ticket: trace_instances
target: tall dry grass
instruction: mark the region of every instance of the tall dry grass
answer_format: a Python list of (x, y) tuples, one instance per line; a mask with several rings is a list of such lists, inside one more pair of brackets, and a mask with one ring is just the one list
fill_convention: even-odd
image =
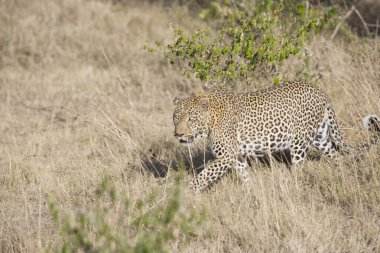
[[(144, 198), (153, 188), (158, 190), (163, 202), (166, 198), (166, 189), (172, 185), (177, 172), (172, 169), (180, 158), (190, 160), (204, 157), (202, 151), (192, 153), (191, 159), (186, 148), (180, 146), (172, 136), (172, 98), (179, 93), (190, 94), (201, 88), (197, 81), (187, 79), (174, 69), (160, 56), (146, 53), (142, 48), (147, 40), (170, 40), (169, 22), (190, 28), (195, 22), (181, 6), (166, 7), (143, 3), (128, 4), (124, 2), (72, 0), (9, 1), (1, 0), (0, 5), (0, 207), (0, 252), (34, 252), (49, 251), (62, 243), (62, 238), (49, 213), (47, 201), (48, 196), (55, 195), (59, 206), (71, 215), (78, 209), (92, 207), (96, 187), (104, 177), (110, 177), (113, 184), (131, 198)], [(183, 183), (183, 205), (208, 209), (208, 217), (200, 234), (188, 243), (176, 242), (169, 246), (176, 252), (261, 252), (266, 251), (301, 252), (380, 252), (380, 168), (379, 149), (375, 147), (362, 158), (346, 156), (336, 160), (307, 161), (291, 174), (280, 164), (274, 162), (271, 170), (257, 162), (253, 162), (252, 170), (253, 184), (244, 189), (233, 175), (228, 176), (208, 192), (195, 195), (186, 186), (192, 175), (187, 175)], [(311, 62), (309, 71), (323, 76), (318, 84), (327, 92), (336, 111), (347, 141), (351, 144), (367, 141), (367, 135), (360, 125), (363, 116), (380, 112), (380, 39), (359, 39), (330, 41), (323, 36), (318, 36), (308, 46)], [(284, 68), (284, 78), (292, 79), (302, 62), (292, 59)], [(158, 179), (145, 169), (162, 170), (168, 168), (167, 177)], [(124, 225), (130, 216), (109, 221), (123, 228), (126, 234), (132, 233)], [(266, 83), (257, 83), (253, 87), (263, 87)]]

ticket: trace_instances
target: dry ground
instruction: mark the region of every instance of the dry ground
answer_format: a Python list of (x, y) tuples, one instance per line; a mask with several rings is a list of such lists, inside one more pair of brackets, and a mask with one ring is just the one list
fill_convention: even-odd
[[(174, 166), (179, 158), (190, 160), (186, 148), (181, 147), (172, 136), (172, 98), (179, 93), (189, 94), (201, 88), (197, 81), (187, 79), (169, 65), (161, 56), (149, 54), (142, 49), (146, 40), (167, 40), (171, 38), (169, 23), (176, 23), (189, 28), (195, 23), (182, 7), (167, 8), (146, 4), (133, 5), (96, 0), (55, 0), (12, 1), (0, 0), (0, 252), (39, 252), (57, 247), (62, 240), (58, 228), (52, 221), (47, 204), (47, 196), (57, 196), (59, 207), (70, 213), (92, 202), (96, 186), (107, 175), (119, 189), (132, 198), (144, 197), (155, 187), (165, 201), (167, 187), (173, 184), (176, 171), (170, 168), (165, 179), (156, 179), (152, 173), (141, 173), (147, 167), (161, 169)], [(233, 175), (226, 178), (208, 192), (196, 196), (186, 186), (192, 175), (186, 175), (182, 183), (184, 207), (207, 208), (208, 214), (204, 227), (207, 232), (202, 231), (188, 243), (174, 242), (170, 246), (173, 251), (182, 252), (279, 252), (380, 252), (380, 149), (375, 147), (360, 160), (347, 156), (337, 160), (308, 161), (291, 174), (280, 164), (274, 163), (272, 170), (254, 161), (252, 170), (253, 186), (244, 189)], [(321, 74), (322, 78), (318, 83), (328, 94), (335, 108), (347, 142), (354, 145), (368, 139), (361, 125), (361, 118), (368, 114), (380, 114), (380, 39), (353, 39), (349, 41), (338, 38), (333, 42), (319, 35), (307, 48), (312, 60), (309, 71)], [(293, 79), (300, 61), (292, 60), (286, 65), (284, 77)], [(252, 87), (271, 85), (260, 83)]]

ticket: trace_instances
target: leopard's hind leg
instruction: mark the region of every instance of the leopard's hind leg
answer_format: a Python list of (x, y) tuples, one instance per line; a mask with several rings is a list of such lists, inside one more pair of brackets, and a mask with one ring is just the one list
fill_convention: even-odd
[[(346, 144), (343, 139), (341, 134), (340, 129), (336, 120), (334, 112), (329, 105), (326, 109), (326, 114), (324, 120), (321, 124), (313, 141), (313, 145), (317, 147), (323, 154), (330, 157), (334, 157), (337, 151), (344, 154), (350, 154), (361, 155), (364, 151), (368, 151), (370, 149), (370, 145), (366, 144), (361, 144), (356, 147), (352, 147)], [(366, 129), (370, 132), (371, 136), (371, 144), (376, 144), (380, 136), (380, 118), (375, 115), (370, 115), (363, 119), (363, 124)]]
[(352, 147), (348, 146), (344, 141), (341, 134), (339, 126), (336, 120), (334, 111), (333, 110), (329, 105), (326, 109), (327, 117), (326, 121), (328, 126), (328, 133), (330, 138), (333, 142), (335, 145), (335, 149), (340, 152), (343, 153), (351, 153), (354, 151)]
[(312, 145), (316, 148), (325, 156), (332, 158), (336, 157), (337, 151), (337, 147), (334, 141), (330, 138), (329, 129), (329, 125), (327, 120), (324, 120), (319, 126), (316, 134), (312, 142)]
[(290, 146), (291, 165), (294, 165), (299, 163), (305, 160), (310, 144), (310, 142), (305, 142), (304, 140), (305, 138), (294, 139)]

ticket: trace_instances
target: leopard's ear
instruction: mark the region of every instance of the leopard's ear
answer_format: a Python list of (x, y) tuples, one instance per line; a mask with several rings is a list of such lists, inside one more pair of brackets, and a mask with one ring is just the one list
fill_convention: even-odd
[(201, 108), (202, 109), (206, 111), (207, 111), (209, 105), (209, 101), (206, 99), (204, 98), (200, 100), (199, 104)]
[(173, 100), (173, 105), (177, 105), (180, 100), (178, 97), (175, 97)]

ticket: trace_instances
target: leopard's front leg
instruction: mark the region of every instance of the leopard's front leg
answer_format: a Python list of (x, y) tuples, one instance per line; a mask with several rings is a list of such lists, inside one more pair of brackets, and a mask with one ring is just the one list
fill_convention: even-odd
[(197, 175), (193, 180), (191, 185), (195, 192), (199, 192), (211, 185), (225, 175), (232, 166), (232, 162), (231, 159), (217, 159), (207, 164), (207, 165), (204, 170)]

